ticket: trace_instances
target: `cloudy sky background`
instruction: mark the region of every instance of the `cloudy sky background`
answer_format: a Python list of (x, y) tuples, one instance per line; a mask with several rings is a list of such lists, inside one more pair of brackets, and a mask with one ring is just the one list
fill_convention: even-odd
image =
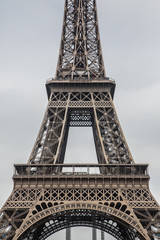
[[(64, 4), (64, 0), (0, 0), (0, 154), (1, 158), (0, 177), (0, 206), (2, 206), (11, 192), (13, 184), (12, 185), (13, 163), (26, 163), (33, 146), (36, 137), (44, 114), (47, 103), (47, 97), (45, 89), (45, 82), (49, 77), (54, 77), (57, 61), (59, 49), (62, 26)], [(160, 181), (160, 82), (160, 15), (159, 13), (160, 5), (160, 0), (97, 0), (101, 40), (107, 76), (116, 80), (117, 86), (114, 101), (123, 130), (136, 163), (149, 163), (149, 172), (151, 177), (150, 184), (151, 191), (159, 203), (160, 201), (160, 193), (159, 189)], [(88, 159), (95, 159), (95, 152), (93, 149), (93, 145), (91, 129), (85, 131), (82, 129), (71, 129), (70, 133), (66, 159), (69, 162), (82, 161), (76, 157), (83, 151), (83, 162), (88, 162)], [(81, 143), (82, 149), (78, 148)]]

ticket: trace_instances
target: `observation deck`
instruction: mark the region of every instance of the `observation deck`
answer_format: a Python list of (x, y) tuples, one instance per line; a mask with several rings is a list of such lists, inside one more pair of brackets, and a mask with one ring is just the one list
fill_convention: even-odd
[(15, 184), (15, 188), (19, 188), (23, 186), (23, 188), (31, 188), (36, 187), (40, 188), (45, 187), (76, 187), (80, 188), (85, 186), (92, 188), (96, 186), (106, 188), (112, 187), (125, 188), (125, 187), (130, 188), (137, 186), (138, 187), (147, 187), (149, 179), (148, 170), (148, 164), (130, 164), (126, 165), (120, 164), (53, 164), (33, 164), (28, 165), (26, 164), (22, 165), (16, 164), (15, 166), (14, 164), (15, 170), (13, 178)]

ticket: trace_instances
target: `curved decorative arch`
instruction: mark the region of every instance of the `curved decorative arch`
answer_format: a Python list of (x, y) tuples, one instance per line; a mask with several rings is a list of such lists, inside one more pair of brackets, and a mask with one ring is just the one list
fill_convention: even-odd
[[(46, 206), (46, 209), (39, 209), (39, 212), (32, 212), (32, 215), (27, 219), (23, 225), (23, 223), (15, 236), (13, 240), (19, 240), (24, 239), (27, 234), (32, 232), (33, 236), (34, 234), (34, 228), (38, 226), (43, 223), (43, 224), (52, 219), (56, 219), (58, 217), (66, 216), (70, 216), (71, 213), (75, 213), (79, 210), (79, 216), (82, 216), (84, 214), (84, 210), (89, 215), (90, 212), (96, 213), (95, 215), (108, 219), (111, 218), (116, 224), (116, 222), (125, 228), (127, 228), (131, 234), (132, 233), (138, 239), (144, 240), (148, 240), (147, 234), (144, 231), (144, 230), (140, 224), (137, 224), (137, 222), (134, 217), (113, 207), (107, 206), (101, 204), (78, 202), (74, 202), (76, 203), (64, 204), (60, 204), (56, 206)], [(84, 223), (80, 222), (79, 223), (75, 221), (76, 222), (76, 226), (94, 226), (94, 223), (90, 221), (90, 223), (82, 224)], [(58, 222), (56, 224), (57, 230), (58, 231), (63, 229), (66, 228), (66, 224), (62, 224), (58, 230)], [(106, 229), (102, 230), (109, 233), (112, 235), (110, 231)], [(96, 222), (96, 227), (100, 229), (102, 229), (102, 227), (98, 226)], [(56, 232), (56, 231), (51, 231), (50, 235)], [(124, 239), (119, 236), (117, 239)], [(72, 227), (75, 224), (71, 224)], [(42, 238), (40, 239), (44, 239), (46, 238)]]

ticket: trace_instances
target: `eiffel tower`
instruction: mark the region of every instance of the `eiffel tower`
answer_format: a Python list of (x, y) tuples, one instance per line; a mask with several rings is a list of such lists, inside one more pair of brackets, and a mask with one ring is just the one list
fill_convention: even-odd
[[(149, 184), (148, 165), (135, 163), (123, 134), (113, 102), (113, 98), (115, 90), (115, 82), (106, 76), (102, 54), (99, 32), (97, 14), (96, 0), (65, 0), (63, 28), (58, 63), (55, 78), (49, 80), (46, 84), (47, 93), (49, 101), (39, 133), (27, 164), (16, 164), (13, 177), (14, 185), (13, 191), (2, 208), (0, 214), (0, 239), (12, 240), (44, 240), (58, 231), (76, 226), (86, 226), (106, 232), (120, 240), (146, 240), (160, 239), (160, 211), (159, 206), (149, 190)], [(75, 158), (75, 164), (64, 164), (65, 153), (69, 127), (92, 127), (97, 156), (98, 164), (77, 164)]]

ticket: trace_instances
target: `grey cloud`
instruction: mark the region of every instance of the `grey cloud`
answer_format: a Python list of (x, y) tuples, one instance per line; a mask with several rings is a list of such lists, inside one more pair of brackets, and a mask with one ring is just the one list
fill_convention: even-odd
[[(1, 157), (0, 182), (1, 195), (0, 204), (2, 206), (12, 190), (12, 185), (13, 163), (26, 163), (40, 126), (47, 102), (44, 84), (47, 78), (54, 76), (57, 62), (62, 27), (64, 0), (23, 0), (0, 0), (0, 27), (1, 31), (0, 46), (0, 136), (1, 147), (0, 149)], [(115, 103), (119, 118), (126, 137), (136, 162), (150, 163), (151, 189), (158, 200), (160, 199), (159, 188), (159, 172), (160, 164), (159, 157), (160, 153), (159, 150), (160, 142), (159, 138), (160, 106), (159, 89), (160, 91), (160, 70), (159, 66), (160, 58), (160, 49), (159, 45), (160, 39), (160, 17), (159, 12), (160, 4), (160, 0), (129, 0), (114, 0), (110, 1), (102, 0), (97, 0), (101, 40), (107, 75), (116, 79), (117, 86), (115, 97)], [(93, 151), (85, 154), (88, 156), (95, 156)], [(93, 149), (93, 142), (91, 142), (90, 149)], [(80, 141), (83, 141), (83, 136), (80, 136)], [(68, 153), (69, 160), (72, 152)]]

